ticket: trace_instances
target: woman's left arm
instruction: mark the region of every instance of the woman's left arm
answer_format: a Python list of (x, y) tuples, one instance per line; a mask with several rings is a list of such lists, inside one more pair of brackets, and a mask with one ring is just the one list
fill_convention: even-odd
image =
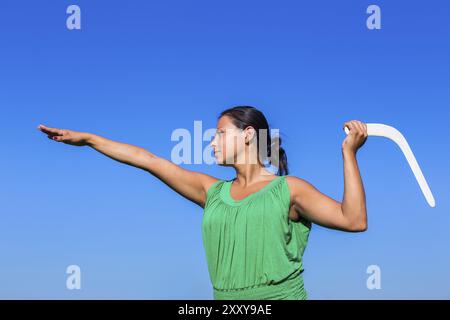
[(365, 142), (367, 138), (367, 126), (363, 123), (355, 120), (344, 123), (344, 128), (347, 127), (351, 130), (342, 144), (342, 151), (344, 163), (344, 194), (342, 203), (338, 202), (317, 190), (313, 185), (302, 179), (295, 177), (289, 177), (288, 182), (291, 192), (291, 203), (299, 214), (312, 222), (325, 227), (350, 232), (364, 232), (367, 228), (367, 215), (365, 193), (357, 162), (356, 155), (357, 151)]

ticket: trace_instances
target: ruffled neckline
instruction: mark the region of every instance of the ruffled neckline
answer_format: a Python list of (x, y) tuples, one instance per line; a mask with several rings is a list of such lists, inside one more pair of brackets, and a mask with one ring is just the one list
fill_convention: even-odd
[(230, 192), (232, 183), (236, 178), (230, 180), (226, 180), (220, 192), (221, 199), (226, 203), (233, 206), (238, 206), (246, 203), (252, 199), (270, 190), (274, 186), (283, 180), (287, 176), (285, 175), (283, 176), (279, 176), (275, 178), (268, 183), (261, 189), (249, 195), (242, 199), (238, 200), (233, 199)]

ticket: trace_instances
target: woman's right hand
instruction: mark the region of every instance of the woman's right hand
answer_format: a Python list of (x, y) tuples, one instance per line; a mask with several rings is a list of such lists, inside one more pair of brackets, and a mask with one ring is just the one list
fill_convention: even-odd
[(43, 125), (38, 125), (38, 129), (47, 135), (48, 138), (54, 141), (61, 142), (71, 145), (78, 146), (82, 146), (86, 145), (89, 135), (88, 133), (80, 132), (64, 129), (60, 129), (47, 127)]

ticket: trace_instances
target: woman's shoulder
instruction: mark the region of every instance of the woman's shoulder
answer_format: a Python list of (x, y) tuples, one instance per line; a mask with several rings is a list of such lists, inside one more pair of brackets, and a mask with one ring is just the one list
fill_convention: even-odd
[(206, 193), (207, 195), (214, 191), (213, 190), (217, 189), (217, 187), (227, 181), (228, 180), (217, 178), (212, 177), (205, 183), (205, 187)]
[(301, 183), (301, 180), (304, 180), (299, 177), (292, 175), (286, 175), (285, 177), (286, 181), (290, 184), (294, 184)]
[(316, 191), (318, 191), (313, 184), (307, 181), (306, 179), (295, 176), (289, 175), (290, 176), (286, 176), (286, 181), (290, 190), (291, 197), (301, 197), (309, 194), (313, 194)]
[(203, 207), (205, 210), (208, 205), (209, 205), (211, 201), (216, 202), (219, 197), (220, 192), (224, 183), (228, 181), (229, 180), (221, 179), (217, 179), (217, 178), (213, 180), (215, 181), (210, 180), (206, 186), (205, 202)]
[(296, 193), (302, 190), (311, 186), (312, 186), (308, 181), (300, 177), (292, 175), (287, 175), (286, 177), (286, 181), (291, 191), (291, 192)]
[(291, 175), (286, 175), (286, 181), (291, 184), (294, 185), (302, 185), (300, 184), (310, 183), (305, 179), (297, 176)]

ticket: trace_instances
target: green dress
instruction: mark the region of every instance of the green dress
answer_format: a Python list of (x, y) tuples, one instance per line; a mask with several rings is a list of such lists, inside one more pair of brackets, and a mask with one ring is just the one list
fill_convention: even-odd
[(278, 176), (260, 190), (238, 201), (234, 200), (230, 195), (230, 188), (233, 180), (218, 180), (208, 189), (207, 193), (202, 222), (202, 235), (210, 279), (213, 286), (214, 300), (221, 300), (226, 299), (237, 300), (243, 299), (250, 300), (289, 300), (308, 299), (303, 283), (303, 270), (302, 257), (307, 244), (311, 226), (310, 222), (303, 219), (299, 222), (295, 222), (289, 219), (290, 190), (285, 176)]

